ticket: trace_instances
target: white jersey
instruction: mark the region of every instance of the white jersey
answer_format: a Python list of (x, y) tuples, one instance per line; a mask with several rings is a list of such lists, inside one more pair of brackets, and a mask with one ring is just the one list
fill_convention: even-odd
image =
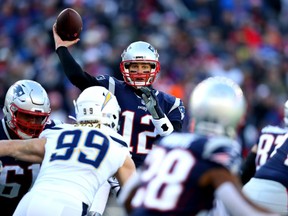
[(45, 147), (45, 156), (38, 176), (33, 187), (29, 193), (36, 194), (41, 191), (42, 196), (45, 191), (49, 194), (56, 192), (80, 201), (90, 206), (98, 189), (109, 177), (113, 176), (116, 172), (123, 164), (126, 158), (130, 154), (122, 137), (115, 131), (108, 127), (101, 125), (101, 130), (93, 127), (63, 124), (41, 133), (40, 138), (48, 138)]

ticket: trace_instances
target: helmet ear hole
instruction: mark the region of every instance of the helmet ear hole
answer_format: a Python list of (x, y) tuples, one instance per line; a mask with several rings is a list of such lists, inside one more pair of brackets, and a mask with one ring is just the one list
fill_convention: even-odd
[(124, 66), (125, 69), (129, 69), (130, 64), (129, 63), (125, 63)]
[(155, 69), (156, 68), (156, 64), (151, 64), (151, 69)]

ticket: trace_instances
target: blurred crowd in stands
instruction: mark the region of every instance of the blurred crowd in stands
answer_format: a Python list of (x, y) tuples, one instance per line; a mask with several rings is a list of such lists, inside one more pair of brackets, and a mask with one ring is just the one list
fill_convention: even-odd
[(143, 40), (153, 44), (160, 54), (161, 72), (156, 83), (157, 89), (170, 93), (181, 98), (187, 107), (188, 96), (190, 92), (198, 82), (209, 76), (219, 75), (229, 77), (241, 85), (248, 101), (249, 109), (246, 122), (243, 126), (242, 135), (246, 148), (254, 143), (260, 128), (268, 124), (276, 125), (282, 123), (284, 102), (288, 99), (287, 89), (288, 85), (288, 0), (135, 0), (29, 0), (25, 1), (17, 0), (0, 0), (0, 91), (1, 105), (3, 105), (6, 91), (11, 84), (20, 79), (32, 79), (41, 83), (48, 92), (52, 106), (52, 117), (68, 121), (68, 115), (74, 115), (72, 101), (79, 94), (79, 90), (71, 84), (65, 76), (55, 52), (52, 35), (52, 26), (59, 12), (65, 8), (70, 7), (78, 11), (83, 20), (83, 30), (78, 45), (73, 48), (73, 55), (85, 70), (93, 75), (108, 74), (123, 79), (119, 69), (120, 56), (124, 48), (133, 41)]

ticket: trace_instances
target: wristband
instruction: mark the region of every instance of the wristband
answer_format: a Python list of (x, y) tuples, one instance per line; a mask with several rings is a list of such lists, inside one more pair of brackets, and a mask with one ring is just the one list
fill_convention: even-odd
[(172, 133), (174, 130), (173, 126), (170, 121), (164, 113), (164, 117), (160, 119), (156, 119), (152, 118), (152, 121), (157, 131), (160, 136), (166, 136)]

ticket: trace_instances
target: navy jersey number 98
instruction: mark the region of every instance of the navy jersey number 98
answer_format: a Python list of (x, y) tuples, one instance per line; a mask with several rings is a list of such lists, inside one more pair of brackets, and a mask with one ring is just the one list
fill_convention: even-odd
[[(96, 168), (98, 168), (106, 154), (109, 147), (109, 139), (104, 135), (96, 130), (92, 130), (88, 132), (86, 137), (81, 139), (80, 138), (85, 135), (82, 130), (74, 130), (70, 131), (66, 131), (60, 134), (57, 143), (56, 149), (66, 149), (65, 154), (61, 154), (57, 153), (52, 154), (50, 161), (59, 160), (66, 160), (70, 159), (73, 153), (79, 153), (78, 160), (79, 162), (92, 165)], [(95, 160), (88, 159), (87, 155), (80, 148), (83, 144), (85, 148), (94, 148), (98, 150), (98, 154)], [(79, 151), (75, 151), (75, 147), (81, 150)], [(82, 142), (79, 140), (85, 140)]]

